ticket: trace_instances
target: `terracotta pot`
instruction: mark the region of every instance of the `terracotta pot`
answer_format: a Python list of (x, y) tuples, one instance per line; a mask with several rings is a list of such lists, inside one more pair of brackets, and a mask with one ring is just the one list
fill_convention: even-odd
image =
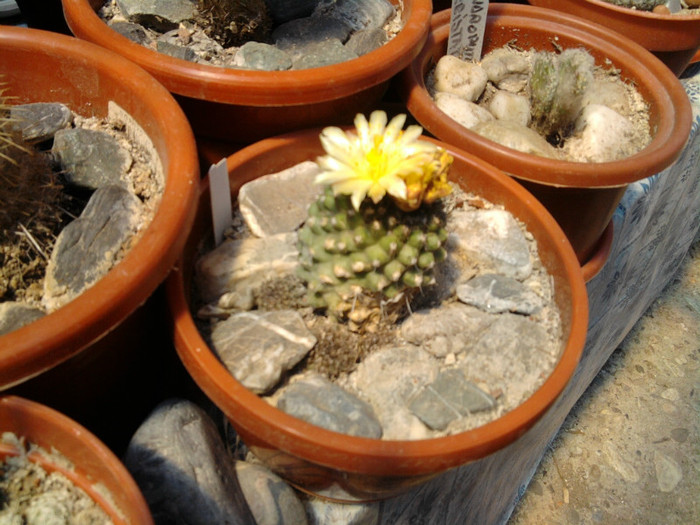
[(545, 8), (549, 8), (568, 13), (605, 26), (629, 38), (651, 52), (669, 67), (677, 76), (681, 75), (700, 48), (700, 13), (686, 16), (659, 14), (631, 9), (615, 5), (599, 0), (529, 0), (530, 4)]
[[(0, 397), (0, 433), (11, 432), (29, 444), (37, 445), (47, 452), (57, 452), (65, 459), (61, 461), (35, 451), (29, 453), (28, 458), (48, 472), (59, 472), (89, 495), (112, 520), (115, 525), (151, 525), (153, 521), (147, 504), (134, 480), (119, 459), (96, 437), (85, 428), (62, 414), (44, 405), (15, 396)], [(0, 463), (10, 456), (18, 456), (22, 451), (6, 443), (0, 443)], [(66, 466), (65, 458), (71, 464)]]
[(439, 139), (468, 151), (512, 175), (541, 201), (559, 223), (569, 239), (580, 261), (585, 264), (593, 255), (628, 184), (660, 172), (673, 163), (680, 154), (689, 136), (692, 114), (688, 97), (678, 79), (656, 58), (640, 46), (606, 28), (576, 17), (555, 11), (526, 5), (498, 4), (489, 7), (484, 45), (484, 54), (513, 40), (523, 49), (552, 50), (551, 39), (556, 35), (558, 45), (564, 48), (583, 47), (593, 55), (598, 65), (620, 69), (622, 79), (634, 84), (649, 105), (652, 140), (640, 153), (618, 161), (599, 163), (583, 163), (549, 159), (520, 152), (493, 142), (460, 125), (439, 109), (430, 96), (425, 85), (425, 75), (446, 52), (449, 31), (450, 9), (433, 15), (428, 42), (419, 55), (399, 76), (399, 91), (410, 112), (425, 129)]
[(166, 276), (180, 253), (194, 217), (199, 181), (198, 162), (194, 138), (186, 118), (168, 91), (143, 70), (125, 59), (96, 45), (67, 36), (26, 28), (0, 27), (0, 75), (17, 103), (40, 102), (63, 102), (80, 115), (103, 117), (107, 115), (108, 102), (114, 101), (132, 116), (150, 138), (161, 161), (165, 180), (164, 194), (152, 220), (128, 254), (105, 276), (80, 296), (54, 312), (0, 338), (0, 391), (15, 386), (25, 395), (40, 398), (54, 406), (76, 404), (95, 403), (94, 394), (117, 380), (122, 372), (139, 369), (158, 344), (162, 345), (168, 341), (168, 332), (159, 331), (157, 303), (146, 302)]
[[(292, 71), (261, 71), (230, 69), (193, 63), (165, 55), (136, 44), (109, 28), (94, 12), (103, 3), (98, 0), (63, 0), (63, 8), (68, 25), (76, 36), (118, 52), (146, 69), (174, 94), (185, 111), (197, 136), (244, 144), (266, 137), (298, 129), (329, 124), (350, 123), (357, 112), (365, 112), (381, 99), (388, 86), (388, 81), (412, 60), (425, 43), (431, 12), (431, 0), (403, 0), (403, 29), (394, 39), (372, 52), (352, 60), (324, 67)], [(389, 0), (396, 6), (399, 0)]]
[[(349, 436), (320, 428), (293, 417), (273, 407), (234, 379), (200, 335), (190, 312), (190, 287), (197, 244), (210, 230), (208, 184), (204, 185), (197, 218), (182, 259), (167, 281), (166, 291), (175, 325), (175, 345), (182, 362), (200, 388), (224, 412), (244, 441), (270, 468), (303, 490), (327, 497), (344, 500), (373, 500), (390, 497), (426, 480), (447, 469), (479, 459), (511, 443), (535, 423), (562, 391), (575, 369), (585, 341), (588, 315), (586, 291), (580, 267), (564, 234), (546, 210), (524, 189), (497, 169), (472, 155), (441, 143), (455, 158), (450, 177), (471, 191), (505, 207), (526, 224), (539, 243), (539, 254), (554, 280), (556, 302), (561, 311), (564, 336), (560, 361), (546, 382), (525, 403), (496, 421), (470, 431), (442, 438), (413, 441), (387, 441)], [(317, 129), (268, 139), (243, 149), (227, 159), (233, 199), (242, 184), (258, 177), (284, 169), (305, 160), (314, 160), (323, 153)]]

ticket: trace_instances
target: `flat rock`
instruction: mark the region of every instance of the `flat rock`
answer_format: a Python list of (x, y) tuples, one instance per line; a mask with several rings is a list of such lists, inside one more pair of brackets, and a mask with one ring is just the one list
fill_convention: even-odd
[(274, 21), (275, 25), (279, 25), (294, 19), (303, 18), (310, 16), (322, 0), (265, 0), (270, 15)]
[(429, 437), (429, 429), (407, 408), (407, 403), (423, 386), (432, 382), (437, 377), (439, 370), (437, 362), (425, 351), (420, 348), (408, 345), (399, 347), (391, 347), (378, 350), (367, 357), (348, 378), (348, 387), (355, 391), (360, 391), (372, 405), (382, 426), (384, 439), (421, 439)]
[(238, 199), (240, 211), (252, 233), (260, 238), (276, 234), (295, 231), (307, 218), (309, 205), (320, 195), (321, 187), (313, 182), (315, 178), (321, 171), (316, 162), (306, 161), (278, 173), (267, 175), (245, 184), (240, 188)]
[(117, 4), (124, 15), (130, 21), (158, 31), (167, 31), (176, 28), (179, 23), (194, 18), (196, 11), (196, 4), (190, 0), (117, 0)]
[(345, 42), (349, 38), (352, 28), (347, 24), (339, 20), (327, 17), (314, 16), (310, 17), (302, 18), (292, 20), (277, 27), (272, 33), (272, 39), (276, 46), (281, 49), (286, 50), (290, 48), (302, 48), (310, 44), (315, 43), (323, 42), (330, 39), (335, 39)]
[(292, 273), (298, 265), (297, 234), (285, 233), (262, 238), (253, 237), (235, 240), (225, 240), (215, 249), (201, 257), (197, 262), (195, 272), (195, 279), (202, 298), (205, 302), (224, 302), (226, 307), (248, 310), (254, 306), (253, 291), (267, 280)]
[(378, 439), (382, 437), (382, 430), (371, 406), (347, 391), (331, 382), (322, 376), (314, 374), (295, 381), (283, 389), (277, 401), (278, 408), (293, 416), (323, 428), (345, 434), (356, 436)]
[(43, 304), (47, 311), (51, 311), (70, 301), (105, 275), (119, 259), (120, 253), (142, 224), (143, 218), (143, 205), (139, 199), (127, 190), (117, 186), (106, 186), (95, 191), (80, 216), (65, 227), (58, 236), (46, 270)]
[(458, 286), (456, 292), (459, 300), (466, 304), (475, 306), (486, 312), (492, 313), (509, 312), (531, 315), (540, 311), (543, 306), (543, 301), (539, 296), (519, 281), (497, 274), (482, 274)]
[(22, 327), (46, 315), (43, 310), (39, 308), (30, 306), (19, 302), (8, 301), (0, 303), (0, 336), (6, 334)]
[(449, 241), (451, 247), (460, 251), (468, 257), (483, 264), (497, 273), (520, 280), (527, 278), (532, 273), (532, 265), (528, 242), (514, 217), (508, 211), (496, 209), (488, 210), (466, 211), (455, 210), (452, 214), (450, 220), (452, 224)]
[(300, 314), (293, 310), (263, 312), (255, 311), (238, 313), (216, 324), (211, 333), (212, 345), (217, 354), (235, 378), (252, 391), (258, 393), (265, 393), (278, 383), (283, 373), (295, 366), (316, 345), (316, 339), (306, 327)]
[(322, 13), (328, 17), (340, 20), (356, 31), (370, 29), (382, 28), (389, 19), (395, 12), (393, 5), (386, 0), (337, 0), (333, 2), (322, 2), (317, 11)]
[(401, 337), (409, 342), (420, 346), (425, 350), (438, 357), (443, 357), (449, 354), (458, 354), (465, 350), (477, 338), (483, 333), (494, 320), (492, 316), (476, 308), (458, 303), (444, 304), (441, 308), (416, 311), (404, 321), (400, 328)]
[[(526, 317), (516, 314), (505, 313), (494, 316), (497, 320), (487, 327), (457, 359), (457, 366), (464, 370), (467, 377), (479, 383), (486, 383), (490, 391), (503, 390), (511, 400), (517, 403), (524, 401), (535, 385), (541, 384), (545, 378), (540, 376), (542, 371), (550, 369), (557, 357), (548, 339), (548, 335), (540, 325)], [(471, 375), (478, 373), (478, 378)]]
[(490, 409), (495, 407), (495, 400), (488, 394), (467, 380), (463, 372), (457, 369), (448, 369), (441, 372), (433, 383), (424, 386), (414, 397), (409, 404), (410, 410), (415, 414), (432, 429), (443, 430), (454, 420), (473, 413)]
[(95, 189), (109, 185), (127, 187), (126, 175), (132, 164), (133, 160), (129, 152), (122, 148), (115, 138), (102, 131), (78, 128), (60, 130), (55, 133), (53, 151), (60, 160), (65, 178), (69, 184), (91, 189)]
[(205, 525), (230, 523), (252, 525), (256, 523), (249, 509), (238, 482), (233, 460), (229, 457), (215, 424), (201, 408), (186, 400), (171, 399), (160, 404), (139, 427), (132, 438), (124, 456), (124, 463), (141, 489), (147, 501), (155, 522), (179, 525)]
[(377, 49), (387, 42), (387, 36), (385, 31), (380, 28), (376, 28), (372, 29), (362, 30), (353, 33), (345, 44), (345, 47), (356, 56), (361, 56)]
[(157, 40), (156, 45), (157, 52), (179, 59), (193, 62), (196, 61), (197, 57), (194, 51), (189, 47), (178, 45), (162, 40)]
[(358, 57), (350, 48), (343, 45), (341, 41), (337, 39), (329, 39), (324, 41), (310, 43), (298, 48), (293, 59), (293, 68), (299, 70), (326, 66), (341, 63)]
[(10, 118), (15, 121), (12, 128), (20, 132), (23, 139), (30, 142), (40, 142), (50, 139), (60, 130), (69, 127), (73, 120), (73, 113), (66, 105), (59, 103), (29, 103), (10, 107)]
[(234, 63), (235, 66), (248, 69), (270, 71), (281, 71), (290, 69), (292, 66), (292, 61), (290, 55), (284, 51), (272, 45), (258, 42), (248, 42), (239, 48), (235, 56)]
[(500, 89), (515, 93), (521, 92), (527, 85), (529, 81), (530, 69), (530, 64), (527, 58), (521, 53), (513, 49), (505, 47), (501, 47), (485, 55), (481, 62), (481, 66), (487, 74), (489, 80), (492, 82)]
[(243, 461), (236, 461), (235, 466), (235, 471), (243, 494), (257, 525), (306, 525), (308, 521), (304, 507), (293, 488), (280, 478), (263, 466)]
[(108, 26), (123, 36), (140, 45), (146, 45), (150, 43), (151, 39), (147, 32), (141, 25), (130, 22), (122, 21), (112, 21)]

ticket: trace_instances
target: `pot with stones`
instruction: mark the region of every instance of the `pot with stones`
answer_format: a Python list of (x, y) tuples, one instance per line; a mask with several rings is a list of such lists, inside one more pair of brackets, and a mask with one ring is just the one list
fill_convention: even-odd
[(85, 428), (66, 416), (44, 405), (16, 396), (1, 396), (0, 402), (0, 492), (4, 496), (0, 516), (6, 523), (107, 523), (109, 519), (116, 525), (152, 525), (153, 521), (148, 507), (138, 487), (125, 467), (109, 448)]
[[(451, 14), (449, 9), (433, 15), (430, 39), (420, 54), (400, 76), (399, 89), (409, 111), (424, 128), (439, 139), (469, 151), (513, 176), (539, 199), (559, 223), (569, 239), (581, 263), (600, 260), (599, 254), (609, 245), (611, 217), (628, 184), (660, 172), (673, 163), (688, 139), (692, 115), (688, 99), (678, 80), (660, 61), (639, 45), (600, 26), (560, 12), (526, 5), (499, 4), (489, 6), (481, 66), (446, 56)], [(482, 79), (469, 85), (482, 87), (470, 94), (434, 93), (427, 76), (438, 72), (436, 66), (441, 59), (447, 64), (457, 62), (457, 69), (473, 72)], [(575, 140), (558, 130), (543, 137), (531, 129), (533, 123), (546, 128), (560, 114), (574, 121), (564, 127), (577, 133)], [(534, 90), (530, 63), (544, 65), (536, 71), (563, 72), (562, 81), (542, 75), (544, 90)], [(647, 143), (642, 147), (631, 141), (626, 144), (637, 153), (621, 156), (623, 139), (647, 133)], [(508, 109), (497, 118), (496, 100), (509, 100), (525, 109), (516, 112), (510, 104), (502, 105)], [(615, 92), (624, 93), (633, 86), (642, 100), (633, 105)], [(548, 95), (535, 99), (532, 93), (550, 92), (551, 85), (562, 104), (555, 106)], [(639, 114), (648, 116), (648, 125), (636, 129), (631, 122)], [(586, 147), (572, 156), (565, 147), (582, 144)], [(606, 76), (608, 80), (597, 80), (596, 75)], [(512, 121), (514, 115), (522, 117), (522, 121)], [(568, 112), (554, 110), (559, 107), (568, 108)]]
[[(350, 123), (356, 112), (368, 110), (381, 99), (387, 88), (389, 80), (413, 59), (426, 40), (432, 4), (427, 0), (346, 0), (332, 4), (331, 8), (312, 14), (320, 0), (297, 2), (274, 0), (251, 2), (230, 2), (232, 12), (237, 4), (256, 6), (255, 17), (266, 10), (269, 15), (260, 25), (275, 30), (243, 45), (233, 38), (224, 42), (223, 55), (233, 58), (234, 67), (219, 67), (182, 49), (182, 39), (154, 44), (162, 53), (135, 42), (120, 33), (133, 29), (133, 23), (124, 21), (107, 23), (97, 12), (108, 2), (92, 2), (88, 0), (63, 0), (63, 7), (68, 25), (76, 36), (116, 51), (146, 69), (174, 94), (186, 113), (198, 138), (243, 144), (288, 131), (334, 123)], [(182, 0), (183, 12), (172, 13), (166, 27), (192, 38), (199, 33), (192, 29), (191, 19), (195, 16), (195, 7), (218, 2)], [(126, 18), (148, 22), (149, 17), (135, 12)], [(143, 28), (134, 31), (140, 36), (145, 32)], [(121, 1), (116, 3), (126, 6), (133, 3)], [(248, 12), (242, 19), (249, 20), (252, 15)]]
[[(34, 289), (19, 291), (19, 277), (3, 283), (2, 330), (0, 337), (0, 388), (45, 402), (76, 418), (90, 407), (98, 410), (101, 423), (115, 427), (114, 420), (105, 421), (101, 396), (127, 377), (134, 393), (121, 391), (114, 410), (124, 409), (132, 395), (141, 395), (137, 381), (169, 341), (158, 297), (148, 299), (165, 278), (179, 254), (194, 217), (199, 176), (194, 137), (186, 119), (169, 92), (142, 69), (112, 52), (72, 37), (26, 28), (0, 27), (0, 73), (4, 94), (12, 104), (9, 122), (3, 114), (2, 137), (13, 136), (25, 141), (24, 150), (8, 146), (1, 150), (6, 159), (31, 149), (31, 133), (55, 118), (54, 157), (60, 159), (61, 173), (56, 178), (48, 167), (41, 187), (71, 189), (71, 203), (80, 203), (86, 210), (71, 208), (70, 213), (81, 216), (63, 227), (52, 251), (35, 246), (48, 259), (45, 275), (33, 276)], [(41, 208), (49, 208), (62, 217), (68, 201), (44, 205), (38, 200), (33, 204), (33, 187), (23, 187), (23, 179), (14, 180), (10, 167), (25, 166), (48, 156), (40, 147), (36, 153), (3, 165), (4, 190), (2, 207), (3, 241), (27, 237)], [(141, 145), (129, 154), (122, 151), (109, 131), (126, 143)], [(3, 279), (7, 279), (12, 260), (3, 248)], [(47, 109), (54, 110), (33, 123), (30, 114)], [(16, 216), (10, 213), (20, 192), (24, 195)], [(94, 176), (97, 189), (88, 189), (83, 176)], [(107, 121), (109, 130), (89, 129), (88, 123), (100, 126)], [(149, 408), (129, 406), (128, 410), (145, 413)], [(69, 152), (76, 152), (75, 162), (67, 161)], [(125, 173), (138, 179), (122, 179)]]
[(650, 51), (673, 71), (679, 77), (700, 50), (700, 1), (694, 0), (528, 0), (532, 5), (561, 11), (605, 26), (625, 36)]
[[(210, 228), (209, 187), (205, 182), (196, 223), (178, 268), (167, 281), (167, 295), (175, 325), (175, 347), (186, 369), (211, 400), (222, 410), (247, 446), (268, 467), (300, 489), (329, 498), (346, 501), (376, 500), (393, 496), (448, 469), (481, 458), (517, 439), (542, 415), (561, 392), (575, 368), (585, 340), (588, 312), (583, 276), (570, 245), (552, 217), (526, 190), (495, 168), (469, 154), (429, 138), (420, 139), (420, 126), (401, 129), (402, 115), (388, 122), (384, 113), (376, 110), (367, 122), (362, 114), (356, 117), (357, 134), (334, 127), (281, 135), (248, 146), (226, 159), (232, 199), (240, 205), (228, 237), (214, 250), (201, 244)], [(537, 307), (523, 315), (509, 312), (530, 310), (512, 305), (499, 307), (487, 299), (480, 309), (464, 296), (479, 288), (480, 282), (496, 296), (505, 288), (552, 299), (560, 322), (551, 333), (551, 367), (545, 372), (530, 360), (549, 352), (530, 352), (548, 346), (531, 324), (550, 317)], [(460, 398), (435, 407), (430, 393), (446, 390)], [(528, 393), (512, 394), (524, 384), (525, 368), (538, 378)], [(495, 357), (493, 345), (510, 348), (510, 365)], [(466, 361), (485, 359), (479, 373), (466, 371)], [(496, 362), (492, 384), (486, 369)], [(496, 318), (514, 324), (509, 328), (494, 322)], [(319, 190), (314, 180), (328, 186)]]

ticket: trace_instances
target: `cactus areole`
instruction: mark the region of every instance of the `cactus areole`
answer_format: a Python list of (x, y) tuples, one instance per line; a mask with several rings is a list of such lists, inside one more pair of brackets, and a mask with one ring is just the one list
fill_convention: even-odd
[(315, 180), (325, 189), (310, 207), (308, 219), (299, 231), (300, 259), (300, 277), (306, 282), (310, 304), (340, 321), (348, 321), (350, 327), (359, 331), (380, 320), (396, 318), (413, 294), (423, 286), (434, 283), (433, 269), (446, 255), (444, 244), (447, 238), (440, 199), (451, 192), (447, 174), (453, 159), (447, 152), (431, 143), (419, 140), (423, 128), (413, 125), (402, 131), (406, 116), (398, 115), (388, 123), (384, 111), (374, 111), (368, 120), (359, 113), (355, 119), (355, 132), (346, 132), (336, 127), (325, 128), (320, 136), (326, 154), (317, 161), (322, 170)]

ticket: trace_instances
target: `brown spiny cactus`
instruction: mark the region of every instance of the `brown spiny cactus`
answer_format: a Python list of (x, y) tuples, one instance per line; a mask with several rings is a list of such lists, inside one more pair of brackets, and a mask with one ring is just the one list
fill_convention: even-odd
[(206, 27), (206, 34), (224, 47), (239, 46), (249, 41), (265, 42), (269, 39), (272, 23), (265, 0), (199, 0), (198, 7), (202, 25)]

